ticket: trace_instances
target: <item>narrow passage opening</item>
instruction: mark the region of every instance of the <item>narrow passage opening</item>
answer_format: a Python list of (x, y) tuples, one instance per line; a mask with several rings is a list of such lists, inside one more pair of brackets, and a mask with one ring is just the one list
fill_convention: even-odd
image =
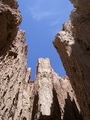
[(56, 51), (52, 43), (53, 39), (54, 41), (55, 36), (60, 30), (61, 29), (63, 24), (69, 17), (70, 13), (73, 8), (73, 7), (69, 1), (69, 0), (49, 0), (22, 0), (18, 0), (19, 4), (19, 10), (21, 11), (23, 20), (22, 21), (20, 28), (26, 32), (26, 41), (28, 45), (28, 51), (27, 62), (27, 66), (32, 68), (32, 72), (31, 79), (34, 79), (36, 73), (36, 69), (37, 59), (40, 58), (49, 58), (51, 61), (52, 68), (61, 76), (65, 76), (66, 74), (65, 70), (57, 52)]

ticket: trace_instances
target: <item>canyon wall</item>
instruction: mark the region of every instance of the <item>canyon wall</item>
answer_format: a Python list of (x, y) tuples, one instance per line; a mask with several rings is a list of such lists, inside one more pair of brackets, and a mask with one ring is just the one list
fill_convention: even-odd
[(20, 30), (19, 29), (18, 27), (21, 21), (21, 17), (20, 13), (17, 9), (18, 5), (16, 1), (15, 3), (15, 0), (1, 0), (0, 3), (0, 120), (20, 120), (26, 118), (29, 120), (31, 119), (32, 107), (33, 95), (34, 95), (33, 91), (33, 87), (35, 87), (31, 84), (29, 84), (30, 68), (27, 69), (26, 66), (27, 44), (26, 46), (25, 41), (24, 32)]
[(89, 76), (90, 72), (90, 1), (88, 0), (71, 0), (74, 6), (75, 7), (70, 16), (70, 18), (63, 26), (62, 30), (57, 34), (53, 43), (61, 58), (63, 62), (64, 68), (65, 66), (66, 71), (74, 90), (75, 90), (76, 95), (82, 112), (84, 120), (90, 120), (90, 74)]
[[(54, 44), (60, 54), (62, 59), (68, 75), (70, 79), (66, 76), (67, 77), (61, 77), (57, 75), (52, 68), (49, 59), (39, 58), (37, 64), (36, 76), (34, 81), (30, 80), (31, 70), (31, 68), (27, 68), (26, 60), (27, 54), (27, 46), (25, 42), (25, 34), (23, 31), (19, 30), (19, 26), (22, 20), (20, 12), (18, 10), (18, 3), (14, 0), (0, 0), (0, 120), (85, 120), (89, 120), (89, 111), (88, 106), (89, 99), (88, 94), (90, 93), (86, 91), (87, 88), (89, 92), (89, 83), (88, 85), (89, 76), (87, 76), (89, 72), (89, 60), (87, 63), (86, 54), (89, 59), (89, 52), (88, 48), (87, 51), (83, 51), (83, 44), (82, 39), (79, 46), (79, 43), (75, 44), (76, 36), (76, 32), (78, 33), (77, 35), (80, 36), (78, 31), (77, 31), (78, 18), (79, 14), (77, 13), (75, 18), (73, 16), (74, 13), (72, 11), (71, 20), (64, 24), (63, 30), (56, 36), (56, 41), (55, 39)], [(85, 52), (84, 56), (79, 56), (81, 52)], [(84, 16), (81, 13), (81, 15), (79, 19)], [(74, 27), (73, 23), (76, 23), (76, 27)], [(83, 32), (83, 42), (85, 37)], [(75, 6), (79, 5), (76, 1)], [(89, 44), (87, 42), (84, 47)], [(86, 10), (85, 13), (86, 14), (88, 10)], [(89, 21), (86, 27), (88, 27)], [(75, 19), (77, 22), (74, 22)], [(88, 50), (88, 54), (85, 53), (87, 53)], [(80, 59), (83, 58), (82, 60)], [(85, 61), (85, 66), (84, 64)], [(72, 68), (73, 65), (73, 70)], [(87, 70), (88, 67), (88, 72)], [(79, 106), (80, 103), (80, 108)], [(83, 112), (83, 117), (82, 115)], [(84, 115), (84, 119), (83, 118)]]

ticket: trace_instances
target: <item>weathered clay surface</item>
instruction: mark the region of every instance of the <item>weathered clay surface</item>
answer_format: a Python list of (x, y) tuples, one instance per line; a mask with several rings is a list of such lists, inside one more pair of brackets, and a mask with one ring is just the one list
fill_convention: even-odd
[(78, 0), (71, 0), (75, 7), (75, 8), (72, 12), (70, 18), (64, 25), (61, 31), (57, 34), (55, 39), (53, 42), (54, 45), (60, 55), (61, 58), (63, 62), (63, 64), (66, 70), (67, 74), (69, 77), (73, 87), (77, 96), (78, 101), (81, 108), (82, 113), (84, 118), (84, 120), (90, 120), (90, 74), (89, 76), (90, 72), (90, 4), (89, 0), (82, 0), (84, 1)]

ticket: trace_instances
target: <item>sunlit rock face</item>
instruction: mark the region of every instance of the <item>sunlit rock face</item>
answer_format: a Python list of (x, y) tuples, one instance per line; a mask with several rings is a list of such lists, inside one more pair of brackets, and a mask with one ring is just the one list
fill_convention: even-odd
[(61, 31), (57, 34), (53, 43), (59, 54), (63, 62), (63, 64), (66, 70), (67, 74), (68, 75), (74, 90), (75, 90), (76, 95), (81, 109), (82, 115), (83, 113), (84, 120), (89, 120), (90, 118), (90, 74), (89, 76), (90, 72), (90, 4), (89, 0), (82, 0), (84, 1), (78, 0), (71, 0), (71, 1), (74, 5), (75, 9), (72, 12), (70, 16), (70, 18), (64, 25)]
[(46, 59), (40, 58), (38, 61), (37, 68), (36, 79), (34, 85), (35, 83), (35, 94), (33, 106), (32, 116), (32, 120), (83, 120), (79, 106), (77, 102), (76, 95), (75, 97), (75, 92), (73, 90), (69, 80), (68, 77), (64, 77), (62, 78), (57, 75), (57, 73), (55, 73), (50, 64), (50, 61), (47, 57)]
[(30, 69), (27, 69), (26, 64), (27, 45), (25, 43), (24, 31), (18, 30), (19, 25), (21, 21), (21, 17), (20, 12), (15, 8), (17, 8), (16, 3), (14, 0), (0, 0), (0, 120), (20, 120), (26, 118), (29, 120), (30, 119), (31, 119), (32, 107), (33, 95), (33, 85), (28, 83), (30, 82), (29, 81)]

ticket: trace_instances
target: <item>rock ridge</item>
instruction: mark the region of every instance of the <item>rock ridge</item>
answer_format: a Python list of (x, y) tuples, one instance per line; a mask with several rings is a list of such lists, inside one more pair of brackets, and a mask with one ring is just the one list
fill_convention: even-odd
[(90, 75), (89, 77), (90, 69), (90, 35), (90, 4), (89, 0), (82, 0), (84, 1), (78, 0), (71, 0), (75, 8), (72, 12), (70, 16), (70, 18), (64, 25), (61, 31), (57, 34), (53, 43), (61, 58), (63, 62), (63, 64), (66, 70), (67, 74), (68, 75), (74, 90), (75, 90), (76, 95), (82, 112), (84, 119), (85, 120), (89, 120), (90, 118), (90, 81)]

